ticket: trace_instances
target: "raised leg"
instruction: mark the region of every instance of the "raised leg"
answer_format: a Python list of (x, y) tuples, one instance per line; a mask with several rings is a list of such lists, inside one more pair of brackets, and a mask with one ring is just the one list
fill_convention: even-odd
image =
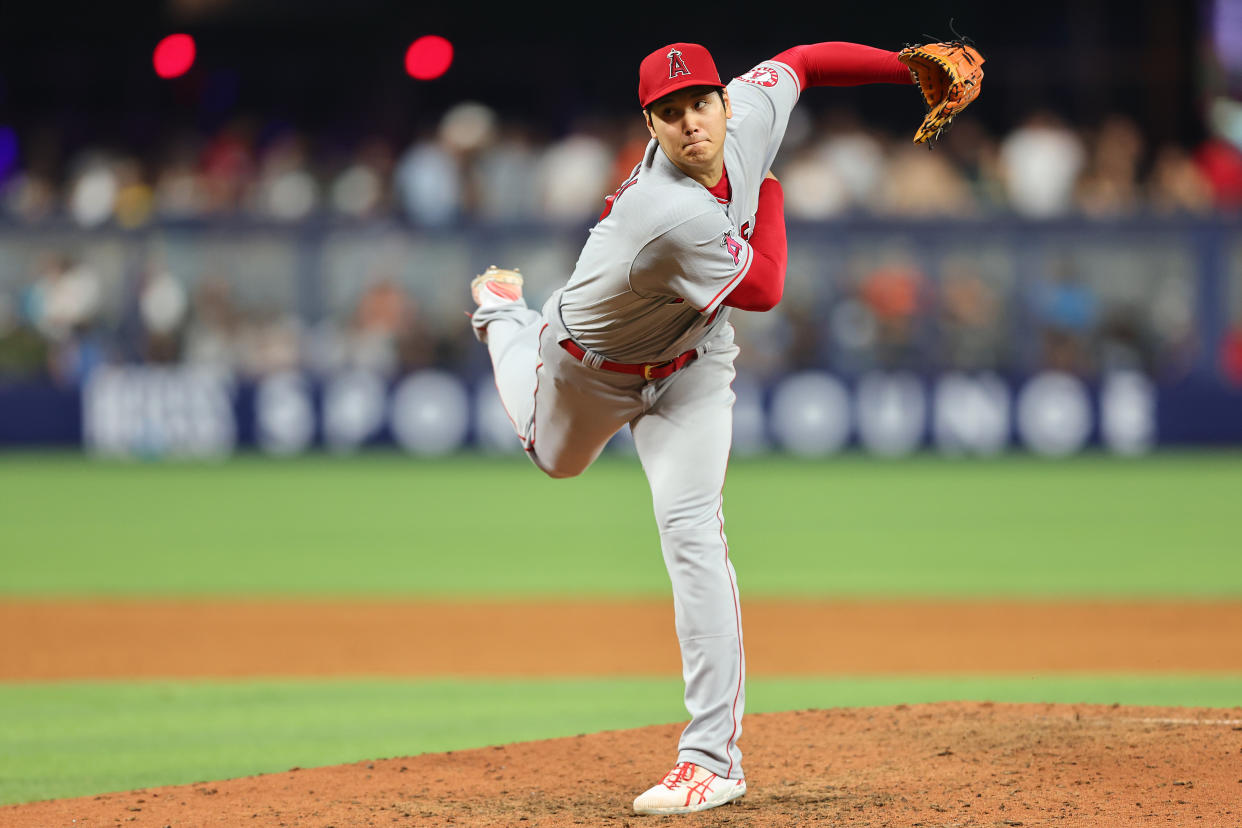
[(541, 314), (528, 308), (520, 300), (508, 306), (476, 311), (474, 321), (477, 331), (482, 316), (486, 325), (486, 342), (493, 367), (495, 381), (503, 405), (524, 447), (528, 447), (535, 408), (535, 394), (538, 382), (537, 369), (539, 362), (539, 338), (543, 324)]
[(641, 378), (588, 368), (558, 346), (558, 329), (549, 327), (545, 315), (528, 309), (520, 296), (498, 300), (487, 295), (471, 319), (478, 337), (488, 345), (497, 387), (504, 407), (530, 459), (549, 476), (561, 478), (579, 475), (597, 458), (613, 434), (643, 410)]

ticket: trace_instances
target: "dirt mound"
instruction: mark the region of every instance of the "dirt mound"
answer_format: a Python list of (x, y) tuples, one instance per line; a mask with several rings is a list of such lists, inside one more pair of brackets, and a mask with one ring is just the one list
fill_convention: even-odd
[(7, 826), (168, 826), (307, 825), (636, 826), (676, 820), (688, 825), (773, 826), (856, 826), (1183, 825), (1234, 826), (1242, 824), (1242, 708), (1229, 710), (973, 703), (939, 704), (749, 715), (742, 744), (750, 792), (738, 803), (690, 817), (637, 817), (629, 810), (632, 799), (671, 767), (679, 727), (665, 726), (325, 768), (0, 808), (0, 824)]

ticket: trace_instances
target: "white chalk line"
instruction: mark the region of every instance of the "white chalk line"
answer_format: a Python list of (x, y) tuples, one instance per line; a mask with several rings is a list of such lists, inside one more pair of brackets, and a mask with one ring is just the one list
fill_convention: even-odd
[(1226, 726), (1242, 728), (1242, 719), (1205, 719), (1162, 717), (1113, 717), (1105, 715), (1092, 715), (1088, 714), (1076, 717), (1064, 716), (1055, 716), (1051, 717), (1039, 716), (1035, 718), (1043, 721), (1073, 723), (1109, 724), (1118, 722), (1148, 724), (1189, 725)]
[(1201, 719), (1179, 718), (1126, 718), (1121, 721), (1157, 724), (1213, 725), (1222, 726), (1242, 726), (1242, 719)]
[(1242, 727), (1242, 719), (1203, 719), (1181, 718), (1154, 718), (1118, 717), (1084, 715), (1076, 719), (1065, 717), (1046, 717), (1046, 721), (1060, 721), (1080, 723), (1108, 724), (1118, 722), (1148, 724), (1188, 725), (1223, 726)]

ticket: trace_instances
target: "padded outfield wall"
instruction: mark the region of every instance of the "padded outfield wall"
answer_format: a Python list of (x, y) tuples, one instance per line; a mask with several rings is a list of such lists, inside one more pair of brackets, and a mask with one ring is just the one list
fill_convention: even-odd
[[(250, 447), (281, 456), (321, 448), (347, 452), (375, 446), (395, 446), (416, 455), (437, 456), (472, 447), (497, 452), (521, 451), (490, 379), (471, 382), (448, 372), (429, 370), (391, 379), (357, 370), (322, 379), (291, 372), (245, 383), (191, 368), (135, 367), (99, 369), (84, 389), (59, 389), (43, 385), (18, 385), (0, 389), (0, 439), (5, 445), (75, 445), (103, 455), (165, 456), (217, 456)], [(1017, 382), (992, 374), (952, 374), (923, 378), (907, 373), (872, 373), (851, 382), (824, 371), (801, 371), (764, 386), (742, 376), (736, 383), (734, 451), (740, 454), (777, 450), (808, 457), (826, 456), (855, 447), (880, 456), (897, 456), (928, 448), (951, 454), (987, 455), (1017, 449), (1058, 457), (1097, 447), (1121, 454), (1141, 454), (1163, 446), (1242, 444), (1242, 393), (1208, 385), (1184, 384), (1163, 389), (1139, 372), (1115, 372), (1092, 384), (1064, 373), (1045, 372)], [(616, 451), (629, 449), (628, 429), (614, 438)]]

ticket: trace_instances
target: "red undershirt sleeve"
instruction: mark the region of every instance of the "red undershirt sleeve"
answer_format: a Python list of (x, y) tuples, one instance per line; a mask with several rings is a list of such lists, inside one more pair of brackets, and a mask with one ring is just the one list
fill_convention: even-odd
[[(842, 86), (882, 83), (913, 84), (908, 68), (898, 60), (897, 53), (859, 44), (844, 42), (826, 42), (792, 47), (773, 58), (790, 67), (797, 75), (802, 88), (821, 86)], [(749, 241), (754, 257), (750, 270), (740, 284), (728, 295), (723, 304), (743, 310), (766, 311), (775, 307), (782, 297), (787, 260), (787, 246), (783, 207), (783, 192), (777, 180), (765, 179), (761, 184), (755, 229)]]
[(791, 67), (798, 75), (802, 88), (821, 86), (848, 86), (875, 83), (913, 84), (909, 69), (897, 59), (897, 53), (859, 44), (844, 42), (823, 42), (814, 44), (795, 46), (777, 55), (774, 59)]
[(787, 245), (785, 221), (783, 210), (783, 190), (776, 179), (766, 179), (761, 183), (754, 230), (749, 241), (754, 257), (750, 268), (745, 277), (724, 300), (723, 304), (742, 310), (755, 311), (767, 311), (775, 307), (782, 297), (787, 261)]

